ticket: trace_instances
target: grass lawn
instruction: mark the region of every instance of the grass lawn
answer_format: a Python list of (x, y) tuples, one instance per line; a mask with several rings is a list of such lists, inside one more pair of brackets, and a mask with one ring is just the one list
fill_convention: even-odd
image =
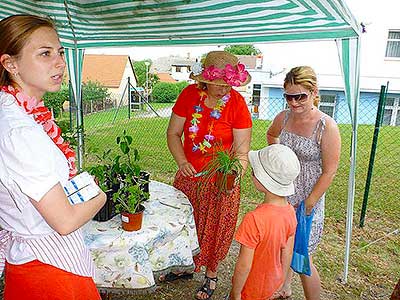
[[(400, 275), (400, 249), (399, 236), (394, 234), (386, 235), (400, 227), (399, 215), (400, 211), (398, 183), (400, 179), (399, 171), (400, 143), (400, 128), (385, 126), (381, 130), (370, 193), (365, 227), (361, 230), (358, 225), (368, 166), (373, 130), (373, 125), (359, 125), (357, 156), (356, 185), (354, 211), (354, 221), (348, 284), (344, 285), (338, 281), (342, 275), (344, 264), (346, 209), (348, 194), (348, 180), (350, 160), (351, 125), (340, 125), (342, 148), (340, 166), (335, 179), (327, 194), (326, 203), (325, 234), (322, 242), (314, 258), (321, 277), (324, 291), (333, 297), (328, 299), (387, 299)], [(149, 171), (152, 179), (171, 183), (177, 168), (167, 148), (165, 133), (169, 118), (128, 118), (118, 115), (114, 124), (108, 121), (114, 116), (116, 111), (107, 113), (95, 114), (85, 117), (85, 144), (87, 156), (84, 161), (86, 167), (97, 162), (91, 154), (95, 152), (99, 153), (108, 148), (116, 149), (115, 138), (124, 128), (134, 138), (134, 146), (139, 150), (142, 168)], [(240, 217), (260, 203), (262, 198), (250, 182), (249, 174), (246, 174), (242, 184), (243, 190)], [(254, 121), (251, 149), (258, 149), (266, 145), (265, 133), (270, 121)], [(226, 259), (235, 260), (234, 256)], [(229, 285), (229, 281), (222, 284)]]

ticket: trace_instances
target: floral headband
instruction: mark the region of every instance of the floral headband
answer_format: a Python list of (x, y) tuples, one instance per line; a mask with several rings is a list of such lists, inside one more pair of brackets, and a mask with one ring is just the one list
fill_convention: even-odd
[(192, 73), (197, 76), (201, 74), (203, 78), (209, 81), (212, 81), (216, 79), (222, 79), (228, 84), (232, 86), (239, 86), (246, 81), (249, 75), (248, 71), (245, 70), (245, 65), (240, 63), (239, 62), (235, 68), (231, 64), (227, 64), (224, 69), (219, 69), (213, 65), (206, 67), (208, 68), (203, 69), (200, 63), (198, 63), (193, 66)]

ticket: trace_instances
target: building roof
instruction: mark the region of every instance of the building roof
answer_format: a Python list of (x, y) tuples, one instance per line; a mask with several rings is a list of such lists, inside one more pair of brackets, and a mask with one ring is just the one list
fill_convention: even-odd
[(159, 78), (160, 82), (176, 83), (177, 82), (169, 73), (161, 72), (159, 73), (157, 73), (157, 75)]
[(98, 81), (104, 86), (108, 88), (119, 88), (127, 63), (129, 63), (128, 55), (102, 55), (88, 54), (84, 56), (82, 76), (82, 82), (93, 81)]

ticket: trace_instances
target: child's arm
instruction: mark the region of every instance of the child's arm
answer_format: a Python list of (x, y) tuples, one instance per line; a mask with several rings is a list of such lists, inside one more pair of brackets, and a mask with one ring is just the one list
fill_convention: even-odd
[(293, 251), (294, 245), (294, 235), (293, 235), (289, 237), (287, 243), (285, 247), (281, 249), (281, 261), (284, 278), (285, 280), (289, 271), (292, 258)]
[[(281, 249), (281, 262), (283, 274), (283, 280), (285, 281), (288, 275), (292, 258), (294, 245), (294, 233), (293, 235), (289, 237), (287, 243), (284, 248)], [(283, 283), (279, 289), (275, 291), (275, 292), (271, 297), (270, 299), (281, 299), (282, 297), (283, 285), (284, 283)]]
[(235, 266), (235, 271), (232, 280), (232, 288), (230, 294), (230, 300), (241, 300), (241, 292), (246, 281), (251, 268), (254, 255), (254, 249), (241, 245), (239, 256)]

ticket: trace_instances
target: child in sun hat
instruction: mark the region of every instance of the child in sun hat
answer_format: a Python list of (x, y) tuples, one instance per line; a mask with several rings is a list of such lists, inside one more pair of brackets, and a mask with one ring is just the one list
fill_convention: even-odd
[(248, 155), (252, 170), (252, 180), (257, 190), (265, 194), (263, 203), (258, 205), (256, 209), (246, 214), (234, 237), (241, 245), (239, 256), (237, 260), (232, 281), (232, 289), (227, 299), (235, 300), (256, 299), (273, 299), (279, 296), (277, 292), (282, 285), (289, 269), (293, 251), (294, 237), (297, 223), (294, 208), (287, 202), (286, 197), (294, 193), (294, 181), (300, 171), (300, 163), (294, 152), (286, 146), (278, 144), (274, 144), (257, 151), (250, 151)]

